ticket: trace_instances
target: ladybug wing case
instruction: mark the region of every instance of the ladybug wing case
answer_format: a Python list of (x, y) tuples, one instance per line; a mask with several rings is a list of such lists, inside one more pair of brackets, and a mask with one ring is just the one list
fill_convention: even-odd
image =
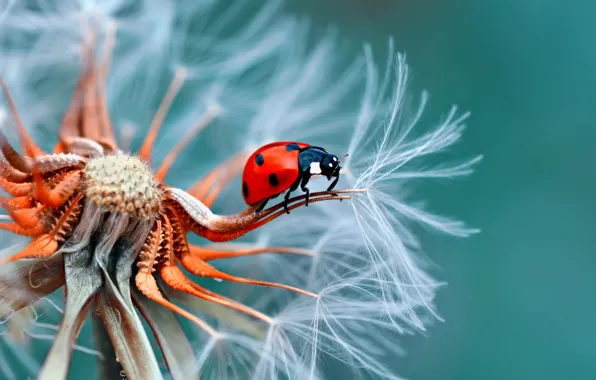
[(309, 146), (308, 144), (292, 142), (276, 142), (262, 147), (252, 154), (247, 161), (243, 175), (243, 195), (245, 200), (248, 205), (253, 205), (268, 198), (276, 196), (288, 189), (299, 178), (299, 168), (298, 157), (300, 150)]

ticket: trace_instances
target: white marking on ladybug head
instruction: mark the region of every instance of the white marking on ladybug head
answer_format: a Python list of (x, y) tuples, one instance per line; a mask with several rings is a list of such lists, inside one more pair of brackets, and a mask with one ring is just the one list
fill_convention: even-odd
[[(337, 161), (338, 159), (335, 157), (333, 157), (333, 161)], [(331, 167), (331, 164), (330, 165)]]
[(321, 170), (320, 163), (318, 162), (311, 162), (309, 171), (311, 175), (317, 175), (321, 174), (322, 171)]
[(331, 163), (327, 164), (330, 166), (328, 167), (333, 167), (333, 164)]

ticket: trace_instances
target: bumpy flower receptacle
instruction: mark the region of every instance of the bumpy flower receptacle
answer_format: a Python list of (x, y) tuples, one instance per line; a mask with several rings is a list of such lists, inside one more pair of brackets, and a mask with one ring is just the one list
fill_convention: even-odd
[(96, 158), (90, 161), (84, 170), (83, 184), (85, 194), (88, 200), (112, 213), (126, 213), (132, 216), (147, 219), (154, 219), (161, 209), (161, 192), (151, 170), (138, 157), (125, 155), (111, 155)]

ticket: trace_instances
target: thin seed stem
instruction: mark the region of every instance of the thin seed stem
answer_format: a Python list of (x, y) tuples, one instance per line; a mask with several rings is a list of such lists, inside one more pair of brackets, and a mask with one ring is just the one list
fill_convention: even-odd
[(174, 79), (173, 79), (162, 102), (159, 107), (157, 112), (152, 121), (149, 131), (146, 136), (145, 140), (138, 154), (140, 158), (146, 161), (149, 161), (155, 140), (156, 140), (158, 133), (164, 121), (168, 111), (175, 98), (179, 92), (187, 77), (188, 73), (186, 69), (180, 68), (175, 71)]
[(218, 116), (221, 110), (218, 106), (210, 106), (200, 119), (193, 129), (182, 138), (180, 140), (176, 146), (170, 151), (157, 171), (155, 177), (159, 182), (163, 182), (172, 164), (183, 149), (203, 130)]

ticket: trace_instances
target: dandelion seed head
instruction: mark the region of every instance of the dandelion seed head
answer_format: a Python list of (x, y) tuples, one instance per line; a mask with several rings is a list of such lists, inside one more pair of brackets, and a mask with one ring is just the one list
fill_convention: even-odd
[(115, 213), (127, 213), (136, 217), (154, 219), (161, 208), (161, 192), (153, 174), (147, 166), (137, 156), (119, 155), (110, 155), (94, 158), (88, 162), (84, 171), (84, 180), (82, 185), (87, 198), (105, 211)]

